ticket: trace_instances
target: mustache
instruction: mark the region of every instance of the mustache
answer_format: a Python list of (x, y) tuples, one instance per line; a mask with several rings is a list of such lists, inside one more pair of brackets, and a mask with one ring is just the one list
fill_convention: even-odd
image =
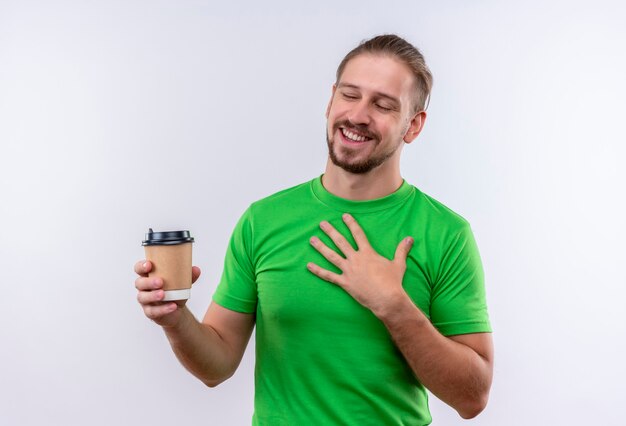
[(338, 130), (340, 128), (344, 128), (347, 130), (351, 130), (359, 134), (372, 139), (380, 140), (378, 133), (370, 130), (366, 125), (352, 123), (348, 120), (344, 120), (339, 122), (336, 122), (334, 126), (334, 130)]

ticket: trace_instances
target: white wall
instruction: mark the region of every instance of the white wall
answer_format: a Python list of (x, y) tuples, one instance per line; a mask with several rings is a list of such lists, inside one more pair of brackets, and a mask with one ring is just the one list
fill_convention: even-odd
[[(236, 220), (250, 202), (321, 174), (325, 163), (324, 112), (337, 63), (360, 40), (382, 32), (397, 32), (422, 48), (436, 79), (425, 132), (403, 152), (403, 177), (471, 221), (484, 262), (497, 357), (491, 400), (486, 412), (469, 423), (479, 425), (623, 425), (626, 323), (623, 318), (626, 278), (624, 167), (626, 138), (622, 118), (626, 96), (625, 7), (619, 2), (374, 1), (316, 2), (265, 1), (231, 4), (195, 1), (0, 1), (0, 423), (10, 425), (250, 424), (253, 392), (253, 345), (234, 378), (216, 389), (207, 389), (178, 365), (160, 329), (144, 317), (135, 299), (133, 263), (144, 255), (140, 243), (146, 228), (190, 228), (196, 238), (194, 260), (204, 271), (188, 305), (197, 316), (202, 316), (220, 275), (225, 245)], [(465, 423), (451, 409), (432, 398), (434, 426)]]

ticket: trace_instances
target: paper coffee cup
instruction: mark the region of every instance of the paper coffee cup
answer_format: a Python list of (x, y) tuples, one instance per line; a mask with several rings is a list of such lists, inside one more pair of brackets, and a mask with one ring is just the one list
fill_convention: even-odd
[(184, 300), (189, 299), (192, 282), (192, 244), (195, 240), (190, 235), (189, 231), (177, 231), (155, 232), (150, 228), (142, 244), (144, 246), (146, 259), (152, 263), (152, 267), (148, 277), (160, 277), (163, 281), (163, 289), (165, 293), (163, 301)]

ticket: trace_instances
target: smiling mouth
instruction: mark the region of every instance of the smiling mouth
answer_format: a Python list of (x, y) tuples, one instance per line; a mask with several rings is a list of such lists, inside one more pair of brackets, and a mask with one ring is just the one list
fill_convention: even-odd
[(358, 133), (351, 131), (342, 127), (342, 128), (339, 129), (341, 133), (345, 140), (349, 142), (354, 142), (359, 143), (366, 142), (372, 140), (372, 138), (358, 134)]

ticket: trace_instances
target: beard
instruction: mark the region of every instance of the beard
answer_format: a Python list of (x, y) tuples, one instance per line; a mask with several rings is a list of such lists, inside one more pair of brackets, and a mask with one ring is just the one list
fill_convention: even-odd
[[(329, 156), (333, 164), (352, 174), (365, 174), (381, 165), (394, 154), (401, 145), (400, 143), (391, 149), (377, 155), (373, 155), (360, 161), (354, 159), (359, 154), (358, 150), (355, 151), (343, 146), (330, 137), (327, 130), (326, 138), (329, 152)], [(372, 143), (376, 146), (380, 144), (380, 137), (365, 127), (366, 126), (357, 125), (344, 121), (334, 124), (331, 134), (335, 135), (337, 131), (341, 127), (348, 129), (353, 129), (362, 134), (372, 139), (365, 143)], [(342, 155), (337, 155), (339, 150)]]

